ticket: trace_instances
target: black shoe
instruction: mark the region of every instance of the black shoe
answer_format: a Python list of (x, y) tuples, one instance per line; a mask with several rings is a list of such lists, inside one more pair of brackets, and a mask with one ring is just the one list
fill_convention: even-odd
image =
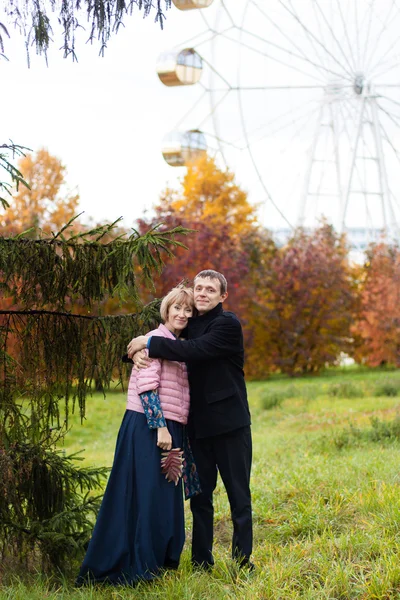
[(177, 570), (179, 566), (179, 561), (168, 559), (164, 561), (164, 569), (169, 570)]
[(247, 559), (243, 560), (238, 563), (239, 568), (250, 573), (253, 573), (256, 569), (256, 567), (254, 563)]
[(201, 563), (194, 561), (192, 561), (192, 566), (195, 571), (210, 572), (212, 571), (214, 564), (215, 563), (201, 562)]

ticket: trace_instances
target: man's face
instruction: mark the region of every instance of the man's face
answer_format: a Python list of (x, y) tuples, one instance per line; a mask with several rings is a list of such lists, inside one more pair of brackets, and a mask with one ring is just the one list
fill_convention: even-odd
[(199, 277), (194, 280), (194, 304), (200, 315), (207, 313), (215, 307), (219, 303), (224, 301), (228, 295), (227, 293), (221, 294), (220, 283), (218, 279), (204, 278)]

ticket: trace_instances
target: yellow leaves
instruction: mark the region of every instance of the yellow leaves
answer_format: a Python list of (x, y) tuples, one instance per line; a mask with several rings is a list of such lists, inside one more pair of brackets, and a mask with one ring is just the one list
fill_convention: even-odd
[(60, 230), (77, 212), (79, 200), (79, 195), (70, 193), (65, 187), (65, 179), (66, 169), (59, 159), (44, 149), (40, 149), (35, 155), (29, 154), (20, 160), (19, 168), (31, 189), (21, 186), (1, 219), (3, 231), (15, 234), (33, 227), (43, 229), (47, 232)]
[(232, 236), (236, 237), (249, 232), (256, 225), (256, 208), (249, 204), (246, 193), (235, 183), (234, 175), (227, 170), (223, 171), (218, 168), (213, 158), (205, 156), (189, 166), (182, 183), (182, 189), (176, 192), (167, 189), (162, 200), (165, 210), (167, 197), (169, 210), (184, 219), (191, 222), (196, 221), (204, 222), (215, 227), (224, 226), (229, 226)]

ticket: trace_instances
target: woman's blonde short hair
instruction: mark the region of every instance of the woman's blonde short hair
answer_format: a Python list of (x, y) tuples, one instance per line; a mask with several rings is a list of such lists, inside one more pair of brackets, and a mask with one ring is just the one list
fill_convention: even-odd
[(190, 288), (182, 286), (174, 288), (164, 297), (161, 303), (160, 310), (161, 317), (164, 323), (167, 321), (168, 317), (169, 310), (172, 304), (186, 304), (191, 307), (194, 307), (193, 290)]

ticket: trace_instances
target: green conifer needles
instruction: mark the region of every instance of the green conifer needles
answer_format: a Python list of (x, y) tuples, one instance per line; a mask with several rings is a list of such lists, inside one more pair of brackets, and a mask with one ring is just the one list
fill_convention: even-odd
[(164, 258), (172, 258), (174, 248), (183, 244), (174, 238), (178, 235), (187, 234), (189, 230), (179, 227), (166, 231), (160, 232), (157, 226), (141, 236), (135, 229), (129, 237), (120, 237), (107, 242), (103, 242), (104, 236), (109, 236), (116, 223), (76, 234), (69, 238), (65, 238), (66, 228), (56, 234), (38, 239), (30, 239), (31, 230), (13, 238), (0, 238), (0, 262), (1, 284), (4, 295), (13, 297), (16, 302), (23, 303), (25, 307), (42, 307), (48, 305), (63, 307), (68, 300), (79, 298), (85, 304), (89, 306), (104, 299), (105, 295), (116, 296), (124, 300), (129, 299), (139, 303), (135, 281), (135, 267), (146, 284), (151, 287), (153, 274), (160, 273), (164, 265)]
[[(159, 318), (158, 301), (143, 306), (138, 295), (137, 277), (152, 288), (152, 277), (162, 270), (165, 258), (173, 257), (174, 248), (184, 245), (174, 238), (190, 231), (180, 227), (162, 232), (156, 227), (141, 235), (135, 231), (129, 236), (112, 237), (116, 223), (77, 233), (72, 230), (73, 219), (59, 233), (32, 238), (33, 230), (12, 238), (0, 238), (0, 291), (4, 300), (0, 316), (0, 555), (10, 555), (20, 561), (30, 560), (33, 565), (47, 565), (66, 571), (73, 555), (79, 561), (88, 541), (107, 469), (76, 466), (77, 456), (67, 457), (58, 449), (68, 429), (68, 415), (77, 403), (83, 420), (87, 397), (95, 387), (104, 391), (112, 380), (124, 380), (124, 364), (120, 361), (130, 338), (152, 327)], [(112, 296), (130, 301), (135, 308), (135, 313), (100, 317), (97, 303)], [(15, 306), (6, 308), (11, 299)]]

